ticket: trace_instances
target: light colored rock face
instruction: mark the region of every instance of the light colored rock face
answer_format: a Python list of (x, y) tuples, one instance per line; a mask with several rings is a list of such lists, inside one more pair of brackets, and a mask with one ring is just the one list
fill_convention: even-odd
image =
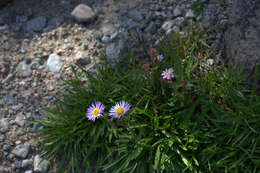
[(56, 72), (56, 73), (60, 72), (61, 69), (63, 65), (63, 61), (62, 63), (60, 56), (56, 54), (51, 54), (48, 59), (47, 62), (48, 69), (52, 72)]
[(242, 62), (248, 58), (247, 70), (251, 73), (254, 68), (256, 62), (260, 62), (260, 4), (260, 0), (235, 0), (232, 8), (232, 12), (230, 17), (229, 26), (225, 34), (225, 40), (226, 54), (228, 58), (232, 58), (238, 62)]
[(29, 152), (29, 145), (22, 145), (24, 144), (16, 146), (14, 150), (13, 149), (12, 153), (17, 156), (22, 158), (26, 158)]
[(34, 170), (35, 172), (46, 173), (48, 170), (49, 166), (49, 162), (46, 160), (42, 160), (42, 158), (38, 155), (36, 155), (34, 159)]
[(88, 6), (84, 4), (81, 4), (79, 5), (73, 10), (71, 14), (78, 22), (83, 23), (87, 23), (91, 22), (95, 19), (96, 15), (94, 11)]

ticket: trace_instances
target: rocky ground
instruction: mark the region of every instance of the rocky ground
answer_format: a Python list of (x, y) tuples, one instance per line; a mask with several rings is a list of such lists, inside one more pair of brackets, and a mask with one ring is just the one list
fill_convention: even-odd
[(53, 96), (57, 96), (57, 88), (63, 84), (62, 79), (67, 79), (72, 77), (70, 66), (77, 62), (95, 74), (95, 64), (102, 62), (102, 55), (106, 55), (109, 60), (119, 59), (126, 50), (131, 50), (139, 57), (141, 50), (135, 40), (139, 34), (145, 40), (141, 43), (150, 45), (160, 39), (163, 33), (167, 34), (179, 32), (184, 35), (190, 23), (197, 22), (212, 35), (212, 40), (209, 44), (221, 57), (223, 48), (222, 44), (223, 34), (227, 25), (227, 12), (228, 2), (200, 0), (206, 4), (199, 15), (194, 9), (196, 2), (195, 0), (81, 0), (29, 0), (25, 1), (15, 0), (0, 8), (0, 133), (0, 173), (21, 173), (44, 172), (55, 172), (54, 168), (46, 161), (40, 162), (41, 158), (38, 146), (34, 141), (38, 137), (26, 132), (42, 128), (40, 125), (34, 125), (25, 121), (25, 119), (34, 120), (45, 116), (44, 109), (55, 105), (55, 100)]

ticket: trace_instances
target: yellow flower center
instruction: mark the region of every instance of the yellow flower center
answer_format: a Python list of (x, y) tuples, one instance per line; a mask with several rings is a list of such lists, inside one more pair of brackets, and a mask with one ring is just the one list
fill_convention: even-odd
[(93, 113), (94, 116), (97, 116), (99, 113), (99, 109), (97, 108), (95, 108), (92, 113)]
[(117, 114), (121, 115), (124, 111), (124, 108), (121, 107), (117, 109)]
[(168, 72), (167, 71), (166, 76), (170, 76), (171, 74), (172, 73)]

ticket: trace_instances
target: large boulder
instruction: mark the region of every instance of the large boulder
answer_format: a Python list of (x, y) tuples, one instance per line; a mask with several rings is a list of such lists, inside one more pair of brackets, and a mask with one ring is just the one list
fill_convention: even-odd
[(256, 66), (256, 63), (260, 63), (260, 4), (260, 0), (233, 0), (233, 4), (230, 12), (228, 29), (225, 34), (225, 40), (226, 54), (229, 59), (232, 59), (239, 63), (243, 62), (243, 61), (247, 60), (247, 64), (246, 68), (248, 73), (253, 73)]

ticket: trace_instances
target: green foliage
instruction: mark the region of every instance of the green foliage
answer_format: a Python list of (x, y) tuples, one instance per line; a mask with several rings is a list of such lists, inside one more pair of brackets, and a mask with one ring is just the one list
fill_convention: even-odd
[(194, 2), (193, 6), (193, 10), (196, 15), (198, 15), (202, 12), (204, 5), (206, 2), (206, 0), (198, 0)]
[[(162, 61), (157, 61), (154, 56), (147, 57), (146, 61), (150, 66), (144, 70), (140, 61), (130, 55), (120, 61), (112, 68), (106, 63), (98, 68), (98, 72), (96, 76), (91, 75), (81, 67), (77, 66), (72, 67), (75, 78), (66, 82), (62, 99), (60, 99), (55, 109), (47, 110), (49, 117), (35, 121), (45, 127), (37, 132), (42, 138), (43, 155), (49, 159), (59, 161), (59, 172), (71, 172), (80, 173), (87, 172), (91, 168), (97, 172), (107, 171), (105, 172), (122, 173), (135, 172), (139, 173), (148, 172), (168, 173), (173, 172), (255, 172), (259, 172), (260, 168), (260, 98), (254, 90), (250, 90), (243, 82), (245, 78), (241, 70), (236, 72), (233, 67), (218, 63), (211, 65), (206, 62), (210, 58), (214, 59), (214, 55), (207, 47), (203, 33), (199, 31), (193, 31), (184, 37), (177, 34), (163, 41), (157, 50), (165, 57)], [(109, 108), (122, 99), (131, 103), (131, 111), (119, 119), (112, 119), (108, 114)], [(94, 122), (87, 119), (85, 115), (87, 107), (99, 100), (106, 106), (104, 116)], [(175, 77), (169, 80), (163, 79), (161, 73), (167, 68), (173, 68)], [(87, 83), (81, 82), (84, 77), (88, 79)]]

